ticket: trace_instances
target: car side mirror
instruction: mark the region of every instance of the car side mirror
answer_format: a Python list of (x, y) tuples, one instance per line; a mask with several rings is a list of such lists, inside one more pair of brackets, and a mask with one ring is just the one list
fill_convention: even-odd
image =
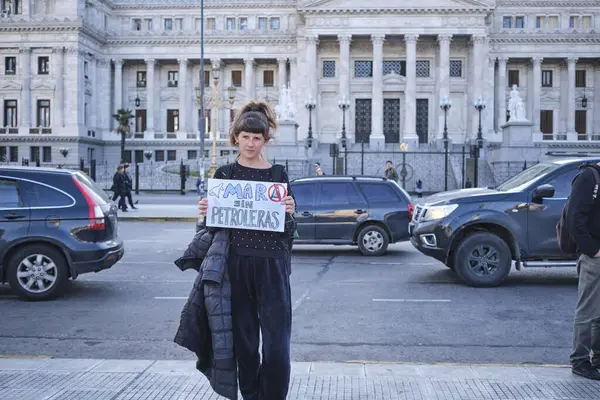
[(544, 184), (544, 185), (539, 186), (534, 190), (533, 195), (533, 199), (536, 200), (541, 200), (544, 198), (551, 198), (553, 197), (555, 193), (555, 189), (552, 185), (548, 184)]

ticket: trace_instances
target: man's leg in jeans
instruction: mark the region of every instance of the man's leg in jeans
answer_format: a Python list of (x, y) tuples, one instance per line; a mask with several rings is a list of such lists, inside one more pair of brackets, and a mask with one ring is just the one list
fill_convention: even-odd
[(583, 254), (578, 261), (579, 276), (578, 293), (578, 300), (575, 312), (574, 323), (573, 351), (570, 357), (571, 365), (575, 367), (590, 361), (590, 352), (593, 346), (592, 339), (592, 326), (600, 317), (600, 258), (591, 258)]

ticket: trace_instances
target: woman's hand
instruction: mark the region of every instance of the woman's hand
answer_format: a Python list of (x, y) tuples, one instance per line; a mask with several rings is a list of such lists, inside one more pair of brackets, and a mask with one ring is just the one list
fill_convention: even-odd
[(290, 196), (286, 196), (282, 201), (281, 204), (284, 204), (286, 213), (289, 213), (293, 215), (295, 212), (295, 203), (294, 199)]
[(207, 198), (204, 198), (200, 200), (198, 204), (199, 212), (201, 216), (206, 216), (207, 212), (208, 205), (208, 201)]

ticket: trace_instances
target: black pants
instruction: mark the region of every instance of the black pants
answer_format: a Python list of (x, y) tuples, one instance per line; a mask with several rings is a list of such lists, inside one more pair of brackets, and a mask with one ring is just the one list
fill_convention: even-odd
[[(229, 272), (232, 288), (232, 314), (234, 347), (238, 364), (240, 391), (244, 400), (285, 400), (288, 392), (291, 365), (290, 356), (291, 327), (292, 319), (290, 282), (287, 257), (279, 259), (235, 255), (231, 254), (229, 266)], [(262, 332), (262, 366), (259, 351), (259, 332)]]

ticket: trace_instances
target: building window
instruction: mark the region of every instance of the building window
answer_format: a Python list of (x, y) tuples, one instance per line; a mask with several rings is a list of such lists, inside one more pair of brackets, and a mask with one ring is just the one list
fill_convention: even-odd
[(177, 109), (170, 109), (168, 110), (167, 111), (167, 132), (171, 133), (179, 131), (179, 113)]
[(132, 162), (132, 151), (130, 150), (125, 150), (123, 154), (123, 162), (126, 163), (131, 164)]
[(51, 163), (52, 161), (52, 148), (49, 146), (44, 146), (42, 149), (42, 162), (47, 163)]
[(88, 124), (88, 104), (86, 101), (84, 104), (84, 126), (87, 126)]
[(8, 75), (12, 75), (16, 74), (16, 57), (6, 57), (5, 60), (5, 74)]
[(265, 31), (267, 28), (267, 18), (265, 17), (259, 17), (257, 27), (258, 25), (258, 30), (263, 31)]
[(38, 57), (38, 74), (44, 74), (44, 75), (49, 73), (49, 57), (47, 56), (42, 56)]
[(216, 28), (216, 22), (215, 18), (207, 18), (206, 23), (206, 29), (212, 31), (214, 31)]
[(178, 87), (178, 71), (168, 71), (168, 87)]
[(4, 127), (17, 127), (17, 100), (4, 100)]
[(584, 88), (586, 87), (586, 70), (576, 70), (575, 81), (575, 87)]
[(50, 127), (51, 122), (50, 115), (50, 100), (37, 100), (37, 127)]
[(198, 158), (198, 151), (196, 150), (188, 150), (187, 153), (187, 158), (190, 160), (194, 160)]
[(153, 29), (153, 22), (151, 18), (147, 18), (143, 21), (145, 22), (146, 30), (148, 31), (152, 31)]
[(183, 30), (183, 18), (175, 18), (174, 23), (175, 30), (179, 31)]
[(247, 30), (248, 28), (248, 18), (244, 17), (240, 17), (239, 22), (239, 30)]
[(384, 76), (390, 74), (394, 73), (405, 77), (405, 72), (406, 62), (399, 60), (384, 60), (382, 64), (382, 72)]
[(235, 26), (235, 18), (227, 18), (226, 21), (226, 30), (230, 32), (231, 32), (234, 30)]
[(232, 72), (231, 70), (231, 75), (232, 85), (235, 87), (241, 87), (242, 85), (242, 71), (240, 70), (233, 70)]
[(146, 80), (147, 72), (145, 71), (137, 71), (136, 76), (136, 83), (137, 87), (143, 88), (146, 87)]
[(165, 154), (164, 150), (155, 150), (155, 161), (158, 162), (164, 162), (165, 160)]
[(280, 21), (279, 17), (272, 17), (274, 18), (270, 18), (270, 29), (273, 30), (279, 30), (280, 28)]
[(2, 162), (3, 163), (8, 161), (7, 158), (7, 148), (3, 146), (0, 146), (0, 162)]
[(230, 109), (230, 124), (235, 119), (236, 111), (238, 110), (232, 109)]
[[(211, 130), (211, 110), (206, 108), (204, 110), (205, 128), (205, 132), (210, 132)], [(201, 118), (201, 111), (202, 110), (198, 109), (198, 118)]]
[(542, 70), (542, 87), (552, 87), (553, 83), (552, 84), (553, 78), (553, 74), (551, 70)]
[(322, 74), (323, 78), (335, 78), (336, 76), (336, 62), (334, 61), (328, 60), (324, 60), (323, 63), (323, 70)]
[(273, 87), (274, 85), (274, 71), (270, 70), (267, 70), (263, 71), (263, 86), (266, 87)]
[(590, 29), (592, 26), (592, 17), (590, 16), (570, 16), (569, 21), (569, 27), (573, 29)]
[(416, 77), (421, 78), (428, 78), (430, 75), (430, 61), (428, 60), (417, 60), (416, 63)]
[(576, 110), (575, 113), (575, 131), (579, 134), (584, 136), (587, 132), (587, 117), (586, 110)]
[(142, 20), (138, 18), (134, 18), (132, 21), (132, 29), (135, 31), (141, 31), (142, 29)]
[(165, 18), (164, 21), (164, 30), (167, 31), (172, 31), (173, 27), (173, 22), (172, 18)]
[(200, 31), (202, 27), (202, 19), (200, 18), (195, 18), (194, 23), (194, 27), (196, 31)]
[(209, 87), (211, 86), (210, 75), (210, 71), (206, 70), (204, 72), (204, 87)]
[(514, 23), (515, 28), (522, 29), (525, 27), (525, 23), (524, 22), (525, 18), (522, 16), (516, 16), (515, 19), (515, 25)]
[(5, 11), (9, 15), (16, 15), (21, 14), (21, 0), (2, 0), (2, 5), (1, 10)]
[(355, 61), (354, 66), (354, 76), (357, 78), (371, 78), (372, 76), (372, 61)]
[(541, 29), (558, 29), (559, 27), (559, 17), (557, 16), (537, 16), (536, 19), (536, 28)]
[(146, 129), (147, 113), (145, 109), (139, 109), (135, 110), (135, 132), (138, 133), (142, 133), (146, 131)]
[(372, 99), (355, 99), (355, 143), (368, 143), (371, 132), (372, 104)]
[(449, 76), (453, 78), (462, 78), (462, 60), (450, 60), (449, 69)]
[(176, 150), (167, 150), (167, 161), (176, 161), (177, 157), (176, 152)]
[(507, 29), (512, 28), (512, 17), (508, 16), (504, 16), (503, 19), (503, 28)]
[(88, 75), (89, 65), (88, 61), (84, 61), (84, 78), (87, 79), (88, 79)]
[(592, 16), (582, 16), (581, 19), (581, 28), (584, 29), (588, 29), (592, 28)]
[(519, 71), (517, 70), (509, 70), (508, 73), (508, 87), (511, 87), (511, 89), (513, 85), (519, 86)]
[(134, 155), (134, 160), (136, 164), (143, 163), (144, 161), (144, 151), (142, 150), (135, 150)]
[(18, 146), (10, 146), (9, 151), (9, 158), (10, 162), (18, 162), (19, 157)]
[(40, 158), (40, 147), (36, 146), (31, 146), (30, 149), (30, 162), (35, 163), (39, 161), (41, 161)]
[(540, 131), (544, 134), (553, 134), (554, 130), (553, 129), (553, 110), (541, 110), (540, 113)]

